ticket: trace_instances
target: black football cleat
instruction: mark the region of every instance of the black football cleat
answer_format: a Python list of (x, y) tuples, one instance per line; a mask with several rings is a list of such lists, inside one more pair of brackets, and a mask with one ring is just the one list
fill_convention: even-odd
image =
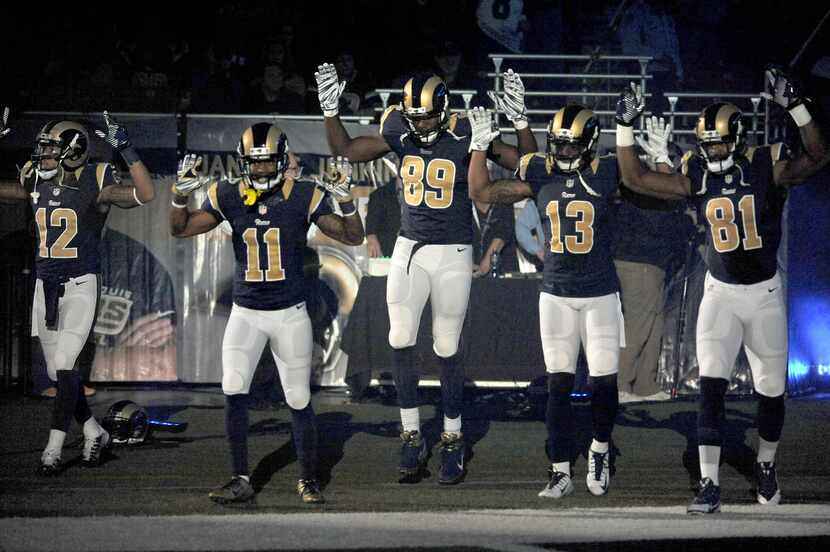
[(314, 479), (300, 479), (297, 484), (297, 492), (304, 503), (313, 504), (318, 504), (325, 503), (325, 499), (322, 493), (318, 482)]
[(214, 490), (209, 493), (209, 498), (218, 504), (230, 504), (247, 503), (252, 502), (255, 496), (255, 492), (250, 483), (241, 477), (235, 476), (227, 483), (221, 487)]
[(419, 431), (404, 431), (401, 435), (402, 444), (400, 456), (399, 471), (399, 483), (404, 484), (412, 484), (417, 483), (422, 479), (428, 452), (426, 442), (421, 435)]
[(766, 505), (775, 505), (780, 503), (781, 498), (781, 494), (778, 482), (775, 464), (772, 462), (761, 462), (756, 464), (757, 500), (759, 504)]
[(714, 484), (710, 478), (705, 478), (700, 481), (698, 493), (687, 508), (687, 513), (695, 515), (715, 513), (720, 511), (720, 487)]
[(446, 485), (454, 485), (460, 483), (463, 479), (466, 473), (465, 466), (465, 444), (463, 440), (463, 435), (459, 433), (441, 433), (441, 462), (438, 480), (439, 484)]

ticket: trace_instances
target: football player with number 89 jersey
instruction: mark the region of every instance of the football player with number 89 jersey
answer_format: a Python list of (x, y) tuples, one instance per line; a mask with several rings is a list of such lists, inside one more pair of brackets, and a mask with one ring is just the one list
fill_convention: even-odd
[[(249, 474), (247, 447), (249, 389), (263, 348), (268, 343), (278, 369), (286, 400), (292, 414), (292, 430), (301, 472), (296, 490), (304, 502), (317, 503), (324, 501), (317, 479), (317, 431), (310, 396), (312, 329), (305, 302), (307, 292), (303, 268), (303, 252), (309, 227), (313, 222), (328, 236), (351, 245), (360, 244), (365, 236), (349, 190), (351, 169), (348, 159), (337, 159), (333, 173), (320, 181), (293, 179), (287, 137), (276, 125), (259, 122), (243, 132), (237, 150), (242, 176), (237, 183), (215, 182), (208, 188), (207, 197), (199, 210), (187, 210), (188, 194), (209, 180), (196, 172), (202, 159), (188, 154), (181, 163), (170, 216), (171, 233), (178, 237), (187, 237), (211, 231), (223, 221), (230, 223), (236, 265), (233, 288), (233, 304), (224, 335), (222, 347), (222, 388), (226, 398), (226, 430), (231, 453), (233, 476), (227, 484), (210, 493), (210, 498), (217, 503), (247, 502), (255, 497)], [(339, 202), (343, 215), (335, 215), (323, 187)]]
[(558, 499), (573, 493), (570, 461), (575, 443), (575, 432), (570, 401), (580, 344), (584, 345), (592, 389), (593, 437), (588, 456), (587, 488), (594, 495), (605, 495), (610, 485), (609, 445), (618, 404), (617, 377), (620, 347), (624, 342), (619, 286), (612, 258), (610, 215), (611, 200), (618, 187), (617, 167), (614, 158), (596, 159), (596, 152), (600, 131), (597, 118), (592, 111), (580, 105), (568, 105), (556, 113), (548, 126), (546, 154), (530, 154), (521, 159), (516, 180), (490, 181), (483, 153), (491, 137), (489, 115), (478, 109), (471, 111), (474, 151), (470, 169), (470, 196), (477, 201), (511, 203), (530, 197), (536, 202), (548, 246), (545, 252), (543, 284), (539, 300), (540, 331), (549, 392), (546, 414), (548, 437), (546, 448), (551, 463), (549, 482), (538, 496)]
[[(149, 173), (133, 148), (126, 130), (105, 111), (103, 115), (107, 131), (97, 130), (96, 134), (118, 151), (128, 165), (134, 186), (122, 185), (114, 167), (107, 163), (89, 163), (89, 133), (83, 125), (74, 121), (53, 121), (46, 124), (37, 136), (34, 153), (21, 171), (19, 183), (0, 183), (0, 198), (30, 201), (37, 227), (38, 245), (36, 256), (37, 279), (33, 304), (33, 329), (41, 342), (50, 379), (57, 382), (49, 440), (41, 457), (39, 475), (55, 475), (62, 471), (62, 447), (72, 418), (83, 425), (84, 445), (81, 465), (90, 467), (97, 466), (110, 442), (109, 435), (92, 416), (75, 363), (90, 334), (95, 315), (99, 289), (100, 257), (99, 247), (101, 235), (111, 204), (127, 209), (142, 205), (154, 199), (154, 189)], [(9, 132), (5, 127), (8, 116), (6, 108), (0, 130), (0, 138)]]
[(639, 88), (633, 84), (621, 94), (617, 107), (617, 150), (624, 184), (637, 192), (668, 199), (689, 198), (698, 208), (698, 218), (708, 227), (705, 258), (708, 271), (696, 326), (696, 343), (700, 377), (700, 407), (698, 417), (698, 444), (702, 477), (697, 495), (686, 511), (691, 514), (708, 514), (720, 510), (720, 492), (718, 468), (723, 437), (724, 399), (739, 348), (743, 344), (752, 371), (754, 388), (759, 398), (757, 418), (759, 441), (756, 466), (758, 503), (777, 504), (781, 497), (774, 460), (784, 421), (784, 395), (787, 377), (787, 326), (785, 297), (776, 265), (776, 255), (781, 236), (782, 215), (787, 187), (800, 184), (829, 161), (828, 147), (792, 80), (778, 68), (770, 67), (765, 74), (773, 93), (765, 93), (766, 99), (786, 108), (798, 126), (804, 148), (797, 157), (788, 160), (782, 143), (748, 148), (742, 113), (732, 104), (718, 102), (704, 109), (696, 123), (697, 151), (685, 155), (679, 174), (657, 174), (642, 167), (634, 151), (632, 125), (646, 107)]
[[(390, 321), (389, 343), (393, 350), (394, 375), (403, 426), (399, 471), (401, 483), (416, 483), (421, 480), (428, 447), (421, 434), (418, 404), (418, 375), (413, 364), (413, 354), (422, 312), (427, 300), (431, 301), (434, 350), (441, 364), (441, 386), (444, 417), (439, 484), (457, 484), (464, 476), (464, 446), (461, 429), (461, 410), (464, 376), (458, 357), (458, 345), (467, 308), (472, 276), (472, 206), (467, 191), (467, 170), (471, 130), (467, 120), (449, 112), (447, 86), (437, 75), (418, 74), (405, 83), (401, 104), (387, 108), (380, 120), (380, 135), (351, 138), (338, 117), (339, 98), (346, 83), (339, 82), (335, 67), (324, 63), (315, 74), (321, 108), (324, 114), (328, 142), (333, 154), (346, 156), (355, 161), (371, 161), (393, 151), (399, 158), (399, 176), (402, 181), (401, 229), (394, 248), (387, 284), (387, 302)], [(515, 169), (521, 153), (535, 151), (536, 145), (525, 116), (524, 89), (520, 77), (511, 71), (504, 73), (504, 96), (492, 96), (497, 108), (502, 109), (517, 129), (519, 150), (497, 140), (488, 151), (490, 158), (506, 168)]]

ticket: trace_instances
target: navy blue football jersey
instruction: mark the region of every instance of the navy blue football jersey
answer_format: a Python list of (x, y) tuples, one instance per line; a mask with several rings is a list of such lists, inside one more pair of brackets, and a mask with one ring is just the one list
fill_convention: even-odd
[(781, 142), (767, 146), (748, 148), (744, 156), (737, 157), (732, 169), (722, 174), (707, 172), (701, 158), (693, 152), (686, 153), (680, 169), (691, 181), (691, 198), (697, 209), (699, 220), (704, 222), (708, 229), (704, 257), (708, 269), (713, 276), (722, 282), (747, 285), (770, 279), (775, 275), (777, 268), (777, 252), (781, 239), (781, 223), (787, 189), (774, 185), (772, 166), (786, 155), (785, 147)]
[(401, 224), (400, 235), (415, 241), (431, 244), (472, 244), (472, 207), (468, 192), (469, 145), (472, 133), (468, 120), (454, 114), (450, 116), (448, 129), (429, 147), (419, 147), (409, 137), (399, 106), (387, 108), (381, 119), (380, 134), (399, 158), (399, 175), (402, 181)]
[(107, 213), (96, 202), (102, 187), (119, 182), (117, 174), (111, 165), (106, 163), (87, 164), (72, 172), (64, 172), (47, 181), (38, 178), (29, 161), (21, 172), (21, 183), (29, 194), (29, 201), (32, 207), (38, 231), (38, 249), (36, 255), (36, 269), (39, 277), (66, 279), (100, 271), (100, 256), (99, 247), (101, 233), (106, 221)]
[(307, 291), (303, 271), (303, 249), (310, 224), (322, 216), (333, 213), (332, 207), (325, 193), (312, 182), (287, 179), (281, 189), (262, 197), (252, 206), (244, 205), (242, 195), (244, 184), (213, 183), (201, 208), (221, 220), (228, 220), (232, 228), (232, 241), (236, 264), (233, 289), (233, 301), (240, 306), (260, 310), (279, 310), (305, 301)]
[(542, 290), (561, 297), (596, 297), (619, 291), (619, 286), (612, 254), (612, 201), (618, 187), (617, 162), (615, 158), (596, 159), (588, 166), (575, 173), (562, 173), (542, 153), (523, 155), (519, 168), (519, 178), (530, 184), (544, 229), (546, 243)]

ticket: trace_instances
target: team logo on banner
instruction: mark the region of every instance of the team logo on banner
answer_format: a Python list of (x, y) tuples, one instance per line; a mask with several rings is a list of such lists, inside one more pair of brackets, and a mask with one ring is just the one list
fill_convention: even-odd
[(100, 300), (99, 312), (95, 323), (94, 332), (103, 335), (118, 335), (123, 331), (128, 321), (133, 303), (133, 301), (121, 296), (102, 294)]

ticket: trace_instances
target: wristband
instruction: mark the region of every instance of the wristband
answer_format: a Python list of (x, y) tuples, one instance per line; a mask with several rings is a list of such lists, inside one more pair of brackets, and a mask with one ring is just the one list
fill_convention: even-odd
[(334, 117), (338, 116), (339, 112), (340, 111), (336, 109), (334, 110), (327, 110), (323, 109), (323, 113), (325, 117)]
[(618, 123), (616, 129), (616, 147), (630, 147), (635, 145), (635, 140), (632, 126), (625, 126)]
[(513, 123), (514, 128), (518, 131), (518, 130), (522, 130), (528, 127), (529, 125), (528, 120), (525, 118), (521, 119), (519, 119), (514, 122)]
[(340, 208), (343, 216), (349, 216), (354, 215), (357, 211), (356, 207), (353, 201), (348, 202), (340, 203)]
[[(188, 200), (187, 196), (175, 195), (174, 195), (172, 200), (171, 202), (173, 206), (179, 208), (183, 208), (187, 206)], [(183, 203), (177, 203), (177, 200), (183, 200)]]
[(129, 146), (119, 151), (122, 157), (128, 166), (140, 161), (140, 160), (134, 147)]
[(173, 207), (179, 209), (183, 209), (187, 207), (187, 205), (180, 205), (176, 203), (174, 202), (176, 201), (171, 201), (172, 208)]
[(796, 124), (800, 127), (806, 126), (808, 124), (812, 121), (812, 117), (804, 104), (800, 104), (789, 110), (789, 112)]

